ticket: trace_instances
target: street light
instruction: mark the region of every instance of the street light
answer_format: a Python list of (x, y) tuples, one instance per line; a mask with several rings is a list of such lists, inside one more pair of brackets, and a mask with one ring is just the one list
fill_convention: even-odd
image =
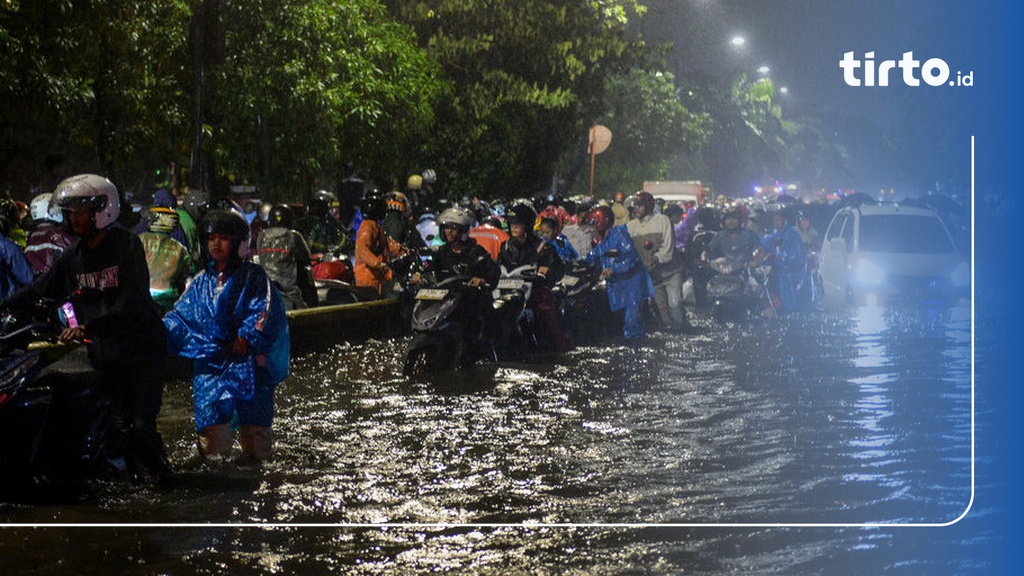
[(766, 76), (767, 76), (770, 71), (769, 67), (765, 65), (760, 66), (757, 70), (761, 75)]
[(741, 36), (734, 36), (730, 41), (731, 45), (738, 48), (743, 46), (745, 43), (745, 39)]

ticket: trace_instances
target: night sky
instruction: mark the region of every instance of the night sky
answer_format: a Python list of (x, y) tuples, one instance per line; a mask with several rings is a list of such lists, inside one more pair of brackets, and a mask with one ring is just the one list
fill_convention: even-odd
[[(982, 39), (972, 33), (972, 23), (979, 6), (969, 2), (853, 0), (824, 1), (792, 0), (651, 0), (643, 31), (648, 41), (673, 43), (669, 67), (679, 78), (693, 72), (724, 74), (743, 69), (753, 77), (757, 68), (766, 64), (777, 87), (786, 86), (788, 93), (780, 96), (784, 117), (791, 118), (808, 115), (821, 119), (851, 151), (853, 169), (859, 173), (849, 185), (873, 188), (883, 185), (905, 187), (909, 195), (920, 194), (930, 172), (936, 172), (969, 149), (967, 144), (972, 126), (972, 88), (908, 88), (898, 79), (899, 69), (890, 76), (890, 87), (850, 87), (845, 84), (839, 62), (846, 51), (853, 51), (862, 60), (866, 51), (876, 51), (876, 60), (899, 59), (904, 51), (913, 51), (915, 59), (941, 58), (949, 64), (952, 76), (982, 65), (975, 56)], [(900, 158), (885, 148), (895, 140), (900, 141)], [(740, 50), (728, 43), (736, 35), (747, 40)], [(965, 183), (966, 168), (954, 178)]]

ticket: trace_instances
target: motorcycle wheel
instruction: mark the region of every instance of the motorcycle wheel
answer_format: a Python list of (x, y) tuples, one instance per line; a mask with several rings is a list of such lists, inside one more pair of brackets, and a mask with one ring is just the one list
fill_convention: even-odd
[(403, 372), (407, 376), (412, 377), (423, 376), (435, 370), (437, 363), (437, 358), (436, 351), (431, 348), (420, 348), (410, 352), (406, 360)]

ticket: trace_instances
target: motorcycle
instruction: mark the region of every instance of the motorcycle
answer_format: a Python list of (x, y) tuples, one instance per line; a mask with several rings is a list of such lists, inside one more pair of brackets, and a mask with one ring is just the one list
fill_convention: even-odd
[[(375, 289), (356, 285), (352, 270), (355, 269), (348, 254), (327, 254), (322, 256), (314, 267), (315, 284), (320, 305), (330, 305), (349, 304), (382, 298)], [(429, 256), (416, 251), (411, 251), (407, 254), (393, 259), (388, 263), (393, 271), (393, 282), (385, 288), (384, 296), (395, 294), (401, 295), (405, 290), (407, 279), (413, 272), (424, 270), (429, 261)], [(323, 270), (322, 274), (317, 272)]]
[(591, 266), (580, 259), (569, 264), (566, 273), (553, 289), (563, 319), (571, 340), (577, 344), (596, 341), (613, 332), (613, 316), (609, 308), (605, 281), (601, 277), (601, 269), (597, 266)]
[(524, 360), (534, 351), (538, 349), (534, 315), (532, 310), (527, 307), (535, 281), (543, 281), (543, 277), (537, 273), (535, 265), (528, 264), (517, 267), (510, 271), (503, 267), (501, 277), (496, 288), (493, 292), (493, 305), (495, 312), (495, 322), (498, 329), (497, 343), (495, 347), (499, 355), (515, 360)]
[(686, 261), (686, 266), (694, 294), (694, 303), (699, 306), (704, 306), (712, 300), (708, 293), (708, 284), (716, 272), (704, 256), (711, 241), (717, 233), (698, 224), (695, 232), (687, 244), (684, 253)]
[(748, 266), (732, 261), (727, 256), (708, 261), (709, 268), (715, 272), (708, 282), (707, 287), (708, 297), (713, 304), (712, 312), (715, 320), (719, 322), (748, 320), (759, 315), (766, 317), (773, 317), (775, 308), (767, 289), (767, 277), (768, 271), (763, 260), (755, 259), (755, 266)]
[(0, 471), (0, 497), (37, 495), (42, 491), (53, 489), (62, 494), (81, 488), (88, 478), (113, 475), (126, 469), (125, 459), (117, 451), (117, 425), (109, 396), (99, 384), (89, 362), (84, 347), (49, 344), (39, 348), (35, 343), (53, 341), (60, 328), (55, 319), (33, 317), (23, 320), (7, 314), (0, 323)]
[(478, 325), (483, 321), (473, 301), (479, 297), (480, 288), (469, 286), (467, 276), (455, 276), (436, 282), (428, 272), (415, 292), (411, 317), (412, 338), (407, 351), (403, 372), (408, 376), (420, 376), (447, 369), (457, 369), (471, 364), (480, 358), (494, 355), (489, 342), (482, 334), (482, 327)]

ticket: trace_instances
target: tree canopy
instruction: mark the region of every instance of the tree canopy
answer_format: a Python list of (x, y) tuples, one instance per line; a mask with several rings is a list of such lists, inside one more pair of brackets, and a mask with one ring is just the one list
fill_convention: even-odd
[[(125, 189), (141, 191), (165, 184), (154, 172), (169, 165), (209, 167), (211, 180), (247, 180), (272, 199), (303, 200), (312, 189), (331, 188), (351, 171), (380, 186), (398, 185), (409, 174), (432, 168), (446, 194), (512, 198), (550, 190), (553, 176), (566, 177), (565, 189), (575, 182), (590, 126), (603, 121), (616, 135), (599, 174), (600, 187), (628, 187), (671, 172), (676, 158), (697, 156), (711, 134), (755, 133), (774, 155), (780, 120), (769, 100), (753, 91), (715, 95), (703, 102), (680, 100), (672, 75), (657, 73), (659, 55), (637, 33), (646, 8), (641, 0), (344, 0), (40, 0), (0, 0), (0, 135), (0, 181), (16, 191), (48, 191), (62, 176), (81, 171), (103, 172)], [(186, 175), (189, 184), (211, 186), (203, 171)]]

